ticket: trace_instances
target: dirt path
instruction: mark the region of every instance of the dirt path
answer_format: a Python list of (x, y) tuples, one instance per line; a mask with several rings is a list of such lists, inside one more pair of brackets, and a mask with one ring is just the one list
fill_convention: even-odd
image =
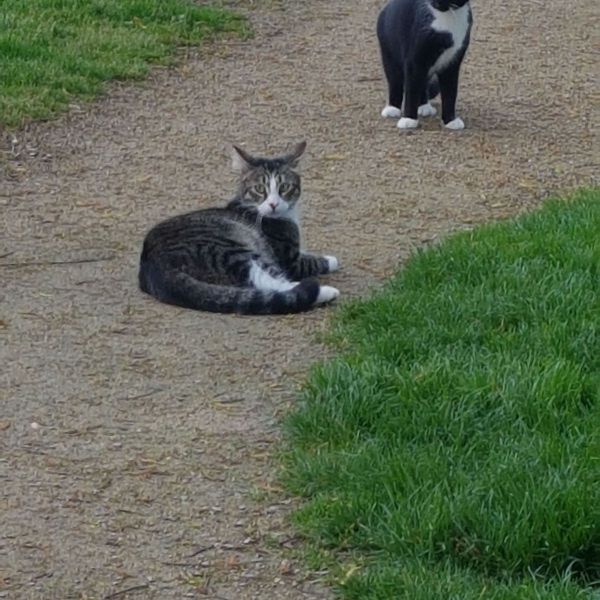
[[(373, 30), (380, 0), (287, 0), (252, 13), (257, 36), (249, 42), (229, 41), (201, 51), (175, 71), (159, 71), (142, 89), (125, 86), (94, 106), (17, 134), (16, 158), (0, 163), (0, 214), (3, 218), (0, 258), (0, 599), (99, 599), (132, 588), (117, 598), (307, 599), (331, 596), (296, 560), (281, 565), (289, 545), (289, 501), (277, 492), (271, 453), (278, 438), (277, 419), (294, 399), (294, 387), (312, 363), (326, 354), (314, 337), (326, 325), (331, 309), (300, 316), (272, 319), (206, 315), (159, 305), (136, 289), (137, 256), (145, 229), (164, 216), (227, 199), (233, 184), (227, 154), (230, 141), (257, 152), (278, 151), (306, 137), (304, 221), (308, 247), (337, 254), (345, 269), (331, 278), (347, 298), (359, 295), (388, 276), (413, 249), (453, 230), (533, 208), (548, 193), (593, 181), (594, 151), (598, 152), (598, 108), (592, 39), (595, 0), (553, 3), (525, 0), (475, 4), (476, 28), (461, 87), (460, 112), (469, 128), (460, 134), (440, 131), (437, 121), (414, 134), (403, 135), (378, 116), (386, 97)], [(82, 259), (102, 260), (69, 264), (49, 263)]]

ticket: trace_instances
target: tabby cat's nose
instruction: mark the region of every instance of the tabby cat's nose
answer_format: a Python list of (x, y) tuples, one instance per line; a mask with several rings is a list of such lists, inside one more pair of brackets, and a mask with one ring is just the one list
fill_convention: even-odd
[(277, 206), (277, 204), (273, 202), (269, 203), (269, 205), (272, 209), (274, 212)]

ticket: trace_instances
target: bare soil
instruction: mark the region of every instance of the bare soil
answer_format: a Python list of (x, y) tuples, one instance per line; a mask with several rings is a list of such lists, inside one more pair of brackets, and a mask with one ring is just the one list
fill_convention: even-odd
[(444, 131), (436, 118), (414, 133), (403, 133), (378, 115), (387, 98), (373, 26), (382, 1), (346, 0), (237, 3), (248, 13), (256, 33), (255, 39), (219, 41), (185, 55), (176, 69), (157, 69), (144, 85), (113, 85), (109, 95), (90, 106), (76, 106), (60, 120), (2, 134), (0, 179), (0, 599), (299, 599), (332, 597), (320, 573), (308, 573), (291, 549), (297, 542), (288, 520), (292, 503), (277, 486), (275, 452), (280, 434), (278, 420), (294, 401), (296, 390), (311, 364), (329, 354), (318, 338), (336, 307), (283, 318), (248, 318), (197, 313), (162, 305), (137, 291), (137, 260), (144, 232), (159, 220), (178, 212), (226, 202), (235, 183), (227, 155), (232, 141), (258, 153), (280, 152), (304, 138), (309, 144), (304, 164), (304, 222), (307, 247), (339, 256), (344, 270), (327, 278), (342, 291), (341, 301), (370, 293), (415, 250), (456, 230), (533, 209), (549, 194), (592, 183), (598, 176), (598, 124), (597, 43), (598, 10), (595, 0), (475, 2), (475, 28), (460, 87), (459, 112), (468, 126), (464, 132)]

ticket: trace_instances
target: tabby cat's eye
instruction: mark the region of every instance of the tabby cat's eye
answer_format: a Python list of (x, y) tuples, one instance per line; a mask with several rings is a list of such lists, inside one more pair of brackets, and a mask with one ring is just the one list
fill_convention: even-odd
[(286, 195), (292, 192), (293, 190), (293, 185), (288, 183), (282, 183), (280, 186), (279, 190), (281, 194)]
[(266, 192), (266, 186), (262, 183), (260, 183), (255, 186), (255, 189), (257, 193), (262, 195), (263, 194)]

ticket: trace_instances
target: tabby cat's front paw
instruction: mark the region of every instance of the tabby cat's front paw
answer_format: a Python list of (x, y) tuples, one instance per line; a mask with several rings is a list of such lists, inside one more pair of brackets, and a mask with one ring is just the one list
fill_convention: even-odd
[(328, 267), (328, 273), (334, 272), (338, 270), (340, 268), (338, 259), (336, 257), (332, 256), (324, 256), (325, 260), (327, 261)]

